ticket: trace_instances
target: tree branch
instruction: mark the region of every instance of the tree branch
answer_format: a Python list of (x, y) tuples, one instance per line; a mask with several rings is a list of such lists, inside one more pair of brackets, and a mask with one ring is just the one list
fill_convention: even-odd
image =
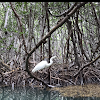
[(80, 72), (81, 71), (86, 67), (92, 64), (97, 60), (100, 58), (100, 54), (99, 56), (89, 63), (85, 65), (81, 68), (80, 69), (74, 76), (75, 78)]
[(94, 6), (92, 2), (90, 2), (90, 3), (92, 7), (95, 18), (96, 22), (98, 26), (99, 27), (100, 27), (99, 18), (98, 20), (97, 16)]
[[(15, 15), (19, 22), (20, 26), (21, 32), (23, 32), (22, 28), (22, 24), (21, 20), (19, 16), (15, 10), (15, 9), (12, 4), (10, 1), (10, 3), (11, 7)], [(26, 49), (25, 39), (23, 34), (21, 34), (22, 37), (25, 50), (26, 54), (27, 52), (27, 47)]]
[(77, 4), (77, 2), (75, 2), (69, 9), (59, 15), (55, 15), (51, 14), (50, 10), (48, 9), (49, 14), (54, 17), (60, 17), (69, 13)]

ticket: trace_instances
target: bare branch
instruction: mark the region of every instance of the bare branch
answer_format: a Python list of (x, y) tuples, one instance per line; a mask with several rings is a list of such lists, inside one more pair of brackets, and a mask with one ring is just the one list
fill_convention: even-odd
[[(23, 32), (22, 28), (22, 24), (21, 20), (19, 16), (15, 10), (15, 9), (12, 4), (10, 1), (10, 3), (11, 7), (16, 17), (16, 19), (17, 17), (20, 25), (21, 32)], [(23, 34), (21, 34), (22, 37), (25, 50), (26, 54), (27, 52), (27, 47), (26, 49), (25, 39)]]
[(9, 11), (9, 7), (6, 13), (5, 21), (4, 28), (6, 28), (8, 19), (9, 15), (8, 17)]
[(81, 68), (80, 69), (74, 76), (75, 78), (80, 72), (81, 71), (86, 67), (89, 66), (94, 63), (94, 62), (100, 58), (100, 54), (99, 56), (89, 63), (85, 65)]
[(75, 2), (69, 9), (59, 15), (55, 15), (51, 14), (50, 10), (48, 9), (49, 14), (55, 17), (60, 17), (65, 15), (69, 13), (77, 4), (77, 2)]

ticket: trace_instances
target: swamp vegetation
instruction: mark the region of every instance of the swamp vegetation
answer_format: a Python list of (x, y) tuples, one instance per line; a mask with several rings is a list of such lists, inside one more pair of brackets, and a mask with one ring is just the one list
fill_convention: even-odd
[[(86, 88), (82, 85), (92, 84), (98, 84), (98, 87), (93, 86), (98, 89), (100, 82), (100, 25), (100, 2), (1, 2), (0, 5), (0, 82), (1, 86), (14, 86), (19, 87), (17, 86), (46, 87), (61, 87), (70, 86), (66, 89), (72, 91), (68, 88), (74, 84), (74, 89), (76, 85), (81, 85), (85, 88), (79, 87), (79, 91)], [(32, 74), (32, 70), (36, 64), (43, 60), (49, 61), (52, 56), (58, 56), (54, 61), (53, 65), (48, 68), (39, 71)], [(90, 88), (93, 90), (92, 85), (90, 85)], [(90, 90), (86, 90), (87, 93)]]

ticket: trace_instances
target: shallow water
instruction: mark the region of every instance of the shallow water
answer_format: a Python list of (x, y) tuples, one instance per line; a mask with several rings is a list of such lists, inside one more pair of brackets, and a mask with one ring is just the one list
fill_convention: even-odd
[(10, 87), (1, 87), (0, 90), (0, 100), (100, 100), (100, 98), (92, 97), (76, 97), (78, 98), (72, 97), (63, 97), (60, 93), (56, 91), (43, 89), (41, 88), (37, 88), (25, 87), (21, 87), (13, 88), (13, 89)]

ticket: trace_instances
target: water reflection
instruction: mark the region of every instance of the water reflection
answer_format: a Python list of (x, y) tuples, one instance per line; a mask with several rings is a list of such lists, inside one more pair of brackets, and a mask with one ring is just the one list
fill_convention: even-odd
[(37, 88), (33, 88), (25, 87), (27, 88), (23, 87), (25, 88), (22, 87), (14, 88), (14, 90), (10, 87), (4, 87), (6, 88), (3, 87), (1, 88), (0, 89), (0, 100), (100, 100), (100, 98), (92, 97), (83, 97), (85, 98), (79, 97), (76, 98), (72, 97), (65, 97), (61, 96), (58, 92), (44, 89)]

